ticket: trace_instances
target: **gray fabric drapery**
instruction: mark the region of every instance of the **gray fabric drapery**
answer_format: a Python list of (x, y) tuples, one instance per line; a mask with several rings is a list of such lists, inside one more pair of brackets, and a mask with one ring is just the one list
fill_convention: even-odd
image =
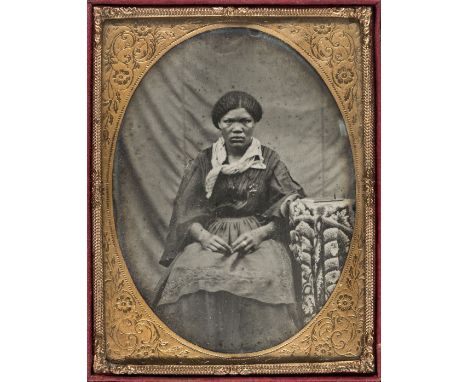
[(313, 199), (355, 198), (355, 185), (350, 144), (342, 118), (333, 98), (320, 77), (296, 52), (280, 41), (263, 33), (247, 29), (224, 29), (201, 34), (184, 42), (167, 53), (146, 74), (131, 99), (122, 122), (115, 153), (113, 183), (113, 197), (118, 239), (124, 258), (137, 287), (147, 301), (151, 301), (163, 268), (158, 263), (162, 252), (172, 210), (172, 206), (185, 166), (202, 149), (208, 147), (220, 134), (211, 121), (211, 108), (220, 96), (233, 89), (246, 91), (258, 99), (264, 110), (263, 118), (256, 127), (255, 135), (261, 142), (277, 151), (295, 179), (303, 186), (307, 195)]

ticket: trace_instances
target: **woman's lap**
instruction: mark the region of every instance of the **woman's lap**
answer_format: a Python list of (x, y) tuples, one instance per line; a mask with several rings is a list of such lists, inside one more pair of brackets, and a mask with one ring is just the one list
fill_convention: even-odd
[(204, 250), (199, 243), (193, 243), (187, 246), (181, 254), (175, 259), (168, 276), (158, 305), (176, 302), (181, 296), (201, 291), (213, 292), (226, 291), (238, 296), (257, 300), (261, 302), (274, 304), (281, 303), (290, 304), (295, 302), (291, 263), (288, 253), (282, 244), (274, 240), (266, 240), (254, 252), (243, 255), (226, 255), (221, 253)]

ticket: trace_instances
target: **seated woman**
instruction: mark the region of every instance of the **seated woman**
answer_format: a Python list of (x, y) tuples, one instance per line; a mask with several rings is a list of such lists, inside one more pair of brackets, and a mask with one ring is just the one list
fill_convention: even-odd
[(185, 172), (176, 198), (165, 249), (160, 263), (170, 268), (159, 284), (153, 307), (158, 316), (177, 334), (195, 344), (210, 350), (227, 353), (239, 353), (259, 351), (279, 344), (297, 332), (296, 317), (296, 302), (291, 259), (281, 234), (287, 232), (285, 214), (289, 200), (304, 196), (302, 188), (294, 181), (276, 152), (260, 143), (253, 135), (255, 126), (262, 116), (262, 108), (255, 98), (245, 92), (233, 91), (221, 97), (213, 108), (212, 119), (222, 136), (209, 148), (202, 151)]

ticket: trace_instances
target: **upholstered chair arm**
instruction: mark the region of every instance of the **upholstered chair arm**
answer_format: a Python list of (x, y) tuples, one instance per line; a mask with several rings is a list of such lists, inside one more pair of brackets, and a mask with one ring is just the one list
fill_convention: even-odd
[(300, 265), (301, 289), (301, 307), (304, 325), (310, 321), (320, 310), (334, 289), (341, 274), (348, 252), (354, 225), (354, 200), (349, 199), (326, 201), (316, 201), (306, 198), (293, 200), (289, 206), (290, 240), (289, 245), (295, 261)]

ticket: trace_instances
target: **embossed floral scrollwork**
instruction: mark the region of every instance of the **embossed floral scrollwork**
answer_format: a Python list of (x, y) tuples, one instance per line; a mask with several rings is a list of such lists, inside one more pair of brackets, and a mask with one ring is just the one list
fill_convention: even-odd
[(327, 23), (320, 23), (309, 25), (305, 24), (277, 25), (275, 27), (279, 32), (288, 36), (317, 60), (321, 68), (329, 77), (338, 91), (343, 100), (344, 105), (351, 118), (351, 123), (357, 123), (358, 119), (357, 102), (359, 98), (359, 78), (356, 70), (360, 47), (356, 40), (356, 31), (351, 24), (347, 26), (340, 25), (329, 22)]
[(123, 314), (119, 320), (115, 321), (111, 328), (110, 336), (114, 343), (118, 345), (118, 355), (125, 356), (131, 355), (135, 353), (142, 353), (146, 351), (141, 348), (147, 349), (148, 348), (153, 349), (147, 353), (157, 353), (157, 350), (161, 336), (155, 324), (150, 321), (151, 320), (143, 319), (140, 315), (124, 314), (130, 312), (132, 308), (132, 304), (128, 305), (124, 305), (121, 311)]
[(357, 323), (354, 315), (343, 315), (338, 310), (329, 312), (325, 317), (320, 318), (311, 329), (309, 336), (303, 341), (306, 345), (306, 349), (311, 356), (322, 356), (326, 354), (328, 356), (338, 355), (343, 356), (352, 356), (355, 352)]
[(123, 317), (119, 320), (115, 321), (111, 328), (110, 337), (115, 345), (110, 355), (138, 357), (140, 359), (149, 359), (160, 358), (164, 356), (169, 356), (179, 358), (183, 358), (188, 356), (190, 352), (185, 347), (178, 345), (174, 345), (164, 339), (162, 328), (153, 323), (151, 320), (143, 318), (140, 314), (134, 314), (127, 317)]
[[(159, 25), (151, 23), (138, 22), (132, 25), (122, 26), (111, 25), (106, 27), (106, 32), (109, 38), (106, 39), (102, 57), (103, 67), (102, 118), (102, 141), (106, 144), (110, 144), (113, 136), (110, 132), (115, 130), (115, 125), (119, 118), (124, 105), (125, 98), (139, 77), (144, 71), (146, 66), (152, 61), (156, 54), (171, 42), (190, 30), (196, 28), (195, 24), (189, 27), (182, 25), (175, 26), (169, 25)], [(107, 16), (113, 17), (113, 10), (108, 10)]]
[[(341, 28), (332, 29), (327, 33), (315, 33), (311, 40), (311, 53), (331, 69), (332, 79), (335, 85), (339, 88), (343, 88), (345, 92), (343, 97), (346, 107), (349, 113), (356, 108), (357, 92), (357, 74), (355, 70), (356, 50), (356, 46), (350, 33)], [(323, 28), (323, 32), (327, 31)]]
[(311, 37), (310, 42), (310, 47), (312, 54), (321, 61), (322, 61), (331, 67), (341, 63), (342, 62), (352, 60), (355, 54), (355, 45), (351, 36), (344, 30), (338, 27), (337, 29), (315, 26), (314, 32)]
[(105, 265), (107, 275), (105, 281), (105, 290), (107, 299), (113, 303), (108, 304), (106, 313), (108, 317), (112, 318), (108, 330), (108, 343), (112, 344), (109, 349), (109, 355), (112, 357), (119, 357), (138, 356), (141, 358), (148, 358), (161, 356), (161, 354), (168, 354), (177, 357), (184, 357), (190, 353), (187, 350), (180, 347), (171, 345), (163, 339), (161, 328), (156, 325), (151, 319), (145, 318), (138, 307), (138, 303), (133, 295), (124, 288), (125, 280), (116, 259), (111, 253), (109, 238), (105, 235), (103, 244)]
[(118, 114), (122, 107), (123, 95), (134, 83), (137, 77), (141, 72), (143, 64), (149, 61), (155, 55), (157, 46), (157, 34), (155, 26), (140, 24), (136, 24), (132, 27), (128, 26), (124, 27), (116, 27), (112, 26), (108, 27), (108, 31), (112, 38), (107, 41), (103, 54), (103, 70), (107, 81), (103, 81), (103, 130), (102, 139), (106, 144), (110, 143), (111, 137), (109, 131), (118, 118)]
[[(138, 81), (155, 61), (156, 57), (190, 32), (212, 23), (200, 17), (184, 24), (169, 25), (161, 18), (146, 18), (151, 13), (149, 9), (139, 9), (146, 17), (134, 17), (136, 10), (111, 7), (97, 14), (95, 56), (102, 74), (96, 91), (101, 95), (99, 113), (95, 117), (98, 134), (102, 139), (99, 144), (105, 154), (112, 154), (112, 144), (124, 109)], [(112, 230), (104, 228), (103, 240), (99, 245), (103, 248), (105, 308), (105, 336), (99, 337), (98, 357), (95, 364), (101, 372), (122, 373), (150, 373), (157, 369), (146, 368), (155, 360), (193, 359), (203, 357), (208, 363), (212, 363), (212, 356), (181, 342), (147, 311), (138, 294), (131, 285), (123, 260), (119, 257)], [(362, 109), (359, 103), (362, 80), (361, 44), (359, 25), (368, 28), (368, 12), (334, 8), (311, 22), (274, 22), (258, 25), (263, 30), (269, 29), (273, 35), (282, 36), (312, 63), (331, 90), (344, 113), (349, 110), (350, 133), (357, 145), (361, 144), (357, 137), (361, 130), (360, 117)], [(339, 291), (328, 300), (327, 305), (296, 340), (263, 356), (272, 359), (291, 355), (319, 360), (352, 357), (363, 372), (373, 365), (373, 337), (367, 334), (364, 323), (364, 251), (360, 246), (358, 251), (352, 250), (346, 261), (346, 270), (339, 280)], [(307, 225), (296, 226), (299, 236), (310, 240), (301, 240), (296, 251), (302, 263), (310, 263), (311, 259), (305, 251), (314, 243), (314, 232)], [(223, 365), (209, 370), (209, 373), (230, 374), (249, 373), (257, 370), (254, 366), (234, 367)], [(106, 160), (101, 173), (96, 174), (93, 189), (101, 191), (109, 185), (99, 179), (108, 179)], [(355, 225), (350, 216), (342, 216), (343, 210), (329, 217), (348, 228)], [(245, 10), (223, 8), (216, 13), (238, 15), (255, 12), (250, 7)], [(326, 22), (336, 15), (342, 17), (356, 16), (360, 24), (353, 21), (344, 23)], [(373, 183), (364, 175), (367, 205), (372, 201)], [(335, 371), (357, 371), (351, 359), (348, 364), (336, 366)], [(124, 18), (133, 15), (126, 22), (102, 21), (106, 18)], [(310, 315), (315, 314), (314, 301), (305, 303), (312, 311), (304, 313)], [(312, 284), (304, 285), (305, 295), (310, 297)], [(304, 367), (310, 371), (322, 362), (313, 362)], [(106, 195), (99, 207), (103, 207), (111, 196)], [(132, 365), (121, 365), (122, 361), (137, 362)], [(109, 364), (102, 363), (105, 357), (109, 357)], [(252, 358), (257, 362), (262, 362), (262, 357)], [(177, 9), (170, 15), (181, 15)]]

